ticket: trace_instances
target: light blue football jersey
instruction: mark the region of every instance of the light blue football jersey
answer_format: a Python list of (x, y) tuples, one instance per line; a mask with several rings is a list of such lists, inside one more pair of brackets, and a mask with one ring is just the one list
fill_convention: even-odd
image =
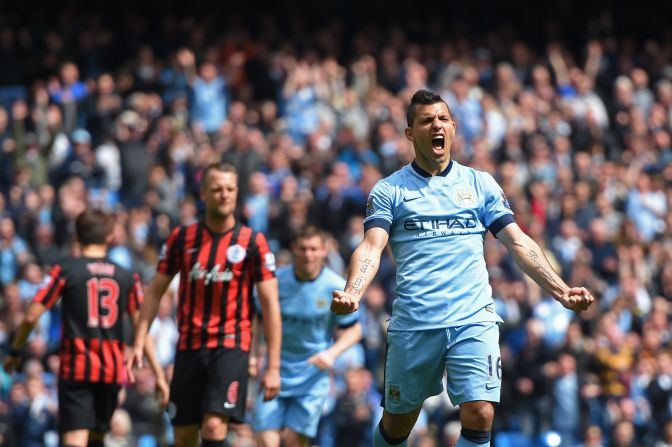
[(342, 290), (346, 280), (325, 266), (314, 281), (301, 281), (296, 277), (293, 263), (278, 269), (277, 274), (279, 285), (279, 297), (282, 319), (281, 386), (280, 396), (284, 397), (300, 395), (308, 393), (327, 393), (329, 385), (329, 374), (306, 362), (311, 356), (328, 348), (333, 342), (333, 332), (336, 327), (346, 327), (355, 324), (359, 317), (358, 313), (340, 316), (331, 312), (330, 307), (333, 290)]
[(504, 192), (491, 175), (451, 161), (445, 171), (435, 177), (425, 172), (414, 162), (378, 182), (371, 191), (367, 204), (367, 214), (364, 220), (365, 231), (375, 226), (388, 230), (391, 249), (397, 264), (397, 284), (390, 330), (416, 330), (458, 326), (473, 323), (502, 320), (495, 312), (484, 255), (484, 242), (487, 229), (494, 234), (515, 220)]

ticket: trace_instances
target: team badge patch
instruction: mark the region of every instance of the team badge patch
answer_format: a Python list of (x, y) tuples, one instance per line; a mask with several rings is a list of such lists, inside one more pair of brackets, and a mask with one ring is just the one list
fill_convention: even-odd
[(401, 394), (399, 385), (395, 384), (390, 384), (388, 387), (388, 395), (391, 400), (399, 401), (401, 398)]
[(511, 209), (510, 204), (503, 190), (501, 190), (501, 195), (503, 203), (503, 204), (507, 209)]
[(326, 298), (322, 297), (320, 297), (315, 301), (315, 305), (317, 309), (326, 309), (328, 305), (328, 302)]
[(457, 203), (461, 206), (475, 206), (475, 201), (474, 196), (471, 190), (464, 188), (456, 190), (456, 199)]
[(373, 215), (374, 211), (373, 196), (369, 196), (368, 201), (367, 199), (366, 214), (368, 216)]
[(276, 263), (274, 254), (269, 252), (264, 257), (264, 261), (265, 267), (271, 271), (275, 271), (276, 267)]
[(233, 381), (229, 386), (227, 390), (227, 398), (225, 403), (223, 404), (224, 408), (229, 409), (235, 408), (237, 404), (238, 397), (239, 383), (238, 381)]
[(226, 256), (228, 261), (235, 264), (245, 259), (246, 253), (245, 249), (241, 246), (237, 244), (230, 246), (227, 250)]
[(237, 381), (233, 381), (229, 386), (227, 392), (227, 401), (230, 403), (236, 403), (238, 399), (239, 382)]

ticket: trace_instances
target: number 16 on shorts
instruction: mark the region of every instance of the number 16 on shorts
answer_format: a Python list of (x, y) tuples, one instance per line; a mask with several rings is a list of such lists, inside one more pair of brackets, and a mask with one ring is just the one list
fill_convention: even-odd
[(487, 358), (489, 379), (493, 379), (493, 373), (496, 374), (497, 379), (501, 381), (502, 375), (502, 370), (501, 357), (497, 356), (495, 360), (492, 355), (488, 355)]

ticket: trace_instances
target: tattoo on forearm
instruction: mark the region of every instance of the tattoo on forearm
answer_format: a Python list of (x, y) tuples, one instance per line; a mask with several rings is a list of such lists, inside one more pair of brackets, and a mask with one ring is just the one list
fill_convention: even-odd
[(557, 284), (556, 276), (543, 265), (540, 260), (540, 255), (533, 250), (530, 250), (527, 255), (530, 259), (532, 263), (543, 276), (552, 284)]
[(346, 289), (349, 289), (352, 293), (357, 294), (362, 292), (363, 287), (367, 273), (373, 265), (372, 259), (366, 258), (361, 259), (362, 264), (358, 272), (353, 281), (347, 284)]

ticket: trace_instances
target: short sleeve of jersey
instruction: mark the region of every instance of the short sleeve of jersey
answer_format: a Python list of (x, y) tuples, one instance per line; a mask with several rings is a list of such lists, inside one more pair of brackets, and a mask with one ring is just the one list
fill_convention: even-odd
[(265, 236), (261, 233), (255, 233), (253, 237), (253, 243), (250, 248), (251, 252), (251, 260), (252, 278), (255, 283), (270, 279), (275, 277), (275, 272), (276, 268), (274, 255), (271, 251)]
[(129, 295), (127, 310), (129, 315), (133, 315), (140, 307), (144, 298), (140, 277), (137, 273), (133, 273), (133, 283)]
[(483, 188), (485, 199), (483, 207), (483, 221), (486, 226), (494, 236), (503, 228), (507, 225), (514, 222), (513, 213), (505, 193), (492, 176), (487, 173), (482, 173)]
[(35, 296), (34, 301), (42, 304), (50, 309), (54, 306), (61, 294), (66, 282), (61, 265), (56, 265), (51, 268), (49, 280), (46, 285), (40, 288)]
[(181, 246), (184, 242), (185, 227), (176, 227), (171, 233), (167, 240), (162, 247), (160, 251), (157, 271), (170, 276), (174, 276), (181, 268), (182, 250)]
[(371, 191), (367, 200), (366, 215), (364, 221), (364, 227), (365, 231), (374, 227), (379, 227), (384, 229), (389, 233), (392, 223), (394, 215), (394, 188), (384, 179), (377, 182)]
[(352, 313), (344, 315), (336, 315), (336, 325), (340, 328), (346, 328), (355, 325), (359, 320), (359, 310)]

